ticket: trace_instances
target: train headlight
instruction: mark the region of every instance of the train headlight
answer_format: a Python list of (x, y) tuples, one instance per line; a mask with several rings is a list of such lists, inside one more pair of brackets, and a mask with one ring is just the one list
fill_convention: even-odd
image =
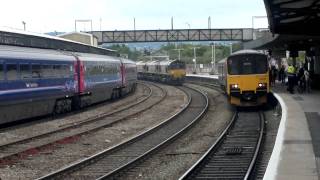
[(239, 85), (237, 84), (231, 84), (231, 88), (234, 89), (238, 89), (239, 87)]
[(265, 83), (258, 83), (258, 87), (261, 88), (266, 88), (267, 84)]

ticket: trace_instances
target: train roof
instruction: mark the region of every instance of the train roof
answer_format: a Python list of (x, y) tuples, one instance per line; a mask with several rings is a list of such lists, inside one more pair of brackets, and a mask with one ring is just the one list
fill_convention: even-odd
[(14, 58), (23, 59), (42, 60), (46, 59), (47, 60), (54, 60), (69, 61), (73, 61), (76, 59), (72, 56), (71, 52), (62, 51), (58, 50), (44, 49), (33, 48), (25, 47), (12, 46), (4, 45), (0, 45), (0, 58)]
[(136, 64), (136, 62), (132, 60), (124, 58), (120, 58), (122, 63), (127, 64)]
[(249, 49), (244, 49), (246, 50), (241, 50), (231, 54), (229, 57), (232, 56), (240, 55), (247, 54), (255, 54), (266, 55), (263, 53), (255, 50)]
[(227, 58), (225, 58), (221, 60), (217, 63), (219, 64), (222, 64), (226, 62)]
[(175, 60), (160, 60), (162, 61), (158, 60), (152, 60), (154, 61), (141, 62), (137, 62), (137, 64), (141, 65), (141, 64), (145, 65), (143, 64), (150, 65), (157, 65), (159, 64), (161, 66), (167, 66), (174, 62), (181, 62), (185, 63), (183, 61)]
[(139, 61), (135, 63), (137, 64), (135, 65), (145, 65), (147, 63), (143, 61)]
[(164, 61), (160, 61), (160, 65), (166, 66), (164, 65), (169, 65), (173, 62), (175, 61), (173, 60), (162, 60)]
[(120, 58), (118, 57), (103, 55), (87, 53), (75, 53), (75, 55), (77, 55), (81, 61), (106, 61), (119, 62), (120, 64)]
[(146, 65), (156, 65), (160, 62), (158, 61), (150, 61), (146, 62)]

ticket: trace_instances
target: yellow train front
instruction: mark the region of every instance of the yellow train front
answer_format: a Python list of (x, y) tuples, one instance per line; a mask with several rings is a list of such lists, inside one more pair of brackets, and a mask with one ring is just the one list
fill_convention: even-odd
[(177, 85), (181, 85), (184, 81), (186, 73), (185, 67), (186, 68), (185, 64), (183, 61), (173, 60), (163, 60), (161, 61), (137, 62), (138, 76), (139, 80), (140, 79), (155, 81), (160, 82)]
[(219, 80), (223, 88), (226, 92), (228, 96), (229, 100), (232, 105), (241, 106), (254, 106), (261, 105), (267, 103), (267, 96), (270, 90), (269, 83), (268, 61), (266, 55), (257, 51), (251, 50), (243, 50), (235, 53), (229, 56), (224, 62), (220, 62), (218, 66), (219, 72)]

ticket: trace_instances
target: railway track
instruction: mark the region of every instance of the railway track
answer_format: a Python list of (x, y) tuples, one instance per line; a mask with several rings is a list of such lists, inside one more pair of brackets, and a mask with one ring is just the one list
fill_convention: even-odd
[[(151, 90), (149, 95), (142, 99), (137, 102), (128, 105), (118, 110), (111, 112), (102, 113), (79, 122), (71, 124), (60, 129), (55, 130), (22, 139), (4, 144), (0, 145), (0, 151), (1, 155), (0, 160), (0, 166), (9, 165), (13, 164), (18, 161), (27, 157), (35, 152), (40, 152), (49, 148), (51, 148), (58, 144), (61, 144), (61, 142), (72, 141), (74, 139), (87, 134), (98, 131), (100, 129), (111, 126), (132, 116), (136, 115), (145, 111), (151, 108), (162, 101), (166, 98), (167, 94), (166, 90), (162, 88), (162, 87), (152, 83), (153, 89)], [(139, 107), (138, 105), (146, 102), (148, 100), (150, 101), (148, 106), (144, 107)], [(162, 95), (153, 95), (155, 90), (156, 89), (160, 89)], [(126, 115), (121, 117), (120, 114), (124, 114)], [(127, 109), (130, 112), (126, 112)], [(154, 96), (154, 98), (150, 98)]]
[(263, 135), (264, 131), (264, 117), (262, 112), (236, 112), (231, 122), (227, 128), (218, 139), (194, 166), (191, 167), (179, 180), (192, 179), (248, 179), (250, 176), (257, 158)]
[(208, 107), (208, 99), (206, 95), (194, 89), (183, 87), (182, 90), (189, 94), (189, 102), (182, 110), (162, 123), (139, 135), (117, 146), (105, 150), (81, 161), (70, 165), (62, 169), (40, 178), (38, 179), (96, 179), (115, 178), (122, 172), (127, 170), (156, 151), (163, 147), (169, 142), (176, 138), (197, 121), (204, 114)]

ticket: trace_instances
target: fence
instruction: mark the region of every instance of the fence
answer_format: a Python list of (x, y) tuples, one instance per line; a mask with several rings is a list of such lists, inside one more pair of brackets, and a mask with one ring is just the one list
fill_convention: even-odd
[(187, 64), (186, 66), (186, 70), (187, 74), (193, 74), (191, 73), (202, 74), (208, 74), (213, 72), (217, 72), (218, 71), (213, 71), (213, 65), (211, 64), (196, 64), (196, 69), (194, 64)]

